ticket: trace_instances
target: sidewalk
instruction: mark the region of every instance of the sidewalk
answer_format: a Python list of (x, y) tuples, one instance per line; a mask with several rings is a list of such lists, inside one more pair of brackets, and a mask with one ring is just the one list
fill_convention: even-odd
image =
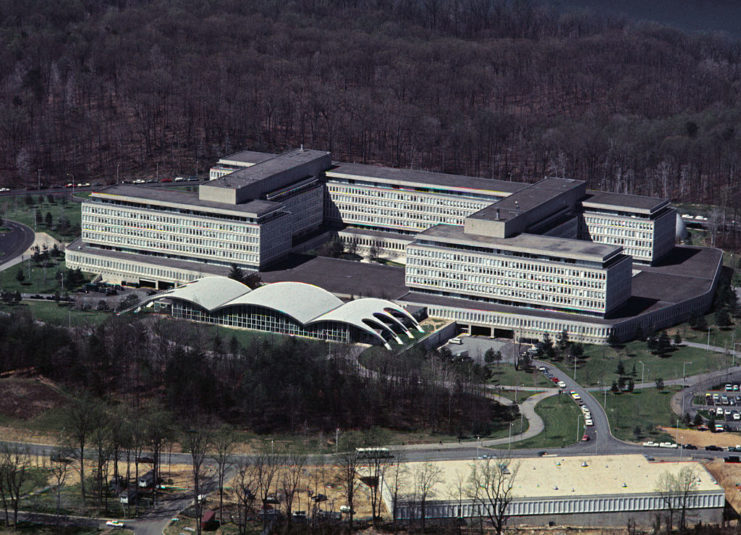
[[(541, 433), (544, 429), (544, 422), (535, 411), (535, 407), (539, 402), (548, 397), (558, 394), (558, 389), (549, 389), (529, 397), (525, 401), (520, 404), (520, 410), (522, 417), (528, 421), (528, 427), (525, 432), (509, 437), (494, 439), (485, 439), (478, 441), (436, 443), (403, 445), (399, 446), (395, 445), (390, 447), (391, 449), (411, 451), (426, 450), (458, 449), (465, 446), (476, 447), (490, 447), (514, 443), (534, 437)], [(500, 402), (510, 404), (514, 404), (510, 399), (502, 398)], [(497, 398), (500, 396), (493, 396)]]

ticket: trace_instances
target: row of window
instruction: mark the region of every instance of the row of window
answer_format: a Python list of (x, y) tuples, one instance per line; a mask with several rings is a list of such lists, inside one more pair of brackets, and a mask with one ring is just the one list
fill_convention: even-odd
[(596, 216), (585, 212), (584, 218), (586, 223), (589, 225), (597, 225), (614, 227), (619, 228), (633, 229), (649, 231), (653, 231), (653, 222), (631, 218), (618, 216), (613, 218), (608, 218)]
[(514, 330), (517, 338), (522, 337), (525, 331), (536, 334), (537, 338), (542, 338), (543, 333), (548, 332), (553, 339), (564, 330), (568, 331), (570, 340), (599, 343), (604, 342), (609, 335), (610, 327), (601, 325), (591, 325), (587, 323), (573, 323), (543, 318), (523, 317), (505, 313), (473, 311), (452, 307), (429, 305), (428, 310), (428, 316), (468, 323), (475, 323)]
[(189, 282), (200, 278), (202, 275), (185, 271), (176, 270), (162, 266), (143, 265), (102, 256), (90, 255), (84, 255), (68, 250), (66, 254), (66, 260), (69, 268), (73, 268), (78, 267), (84, 271), (97, 272), (112, 272), (118, 274), (122, 279), (130, 274), (136, 277), (141, 276), (163, 280), (183, 282)]
[[(95, 243), (101, 245), (132, 248), (136, 250), (143, 249), (160, 252), (167, 251), (207, 258), (218, 258), (243, 262), (253, 264), (259, 264), (259, 255), (255, 252), (246, 252), (234, 251), (227, 248), (232, 244), (223, 244), (217, 247), (199, 246), (190, 244), (176, 243), (169, 241), (139, 238), (126, 234), (121, 235), (105, 232), (99, 233), (88, 230), (82, 230), (82, 240), (87, 243)], [(246, 248), (249, 246), (241, 246)]]
[(605, 299), (595, 300), (578, 297), (567, 296), (560, 293), (556, 294), (524, 289), (520, 287), (500, 285), (482, 284), (477, 284), (466, 279), (457, 280), (445, 275), (438, 277), (428, 275), (424, 276), (407, 274), (405, 278), (406, 285), (411, 288), (429, 289), (447, 291), (454, 291), (464, 296), (469, 295), (477, 295), (493, 299), (506, 301), (516, 305), (523, 303), (531, 303), (541, 305), (549, 305), (559, 308), (573, 308), (586, 311), (601, 313), (605, 311)]
[[(449, 269), (458, 269), (461, 263), (475, 264), (480, 272), (483, 266), (491, 268), (501, 268), (511, 271), (520, 271), (531, 279), (536, 279), (539, 273), (569, 277), (574, 277), (580, 280), (589, 279), (601, 281), (606, 280), (606, 272), (602, 271), (578, 269), (534, 261), (526, 261), (514, 258), (503, 258), (499, 255), (484, 255), (468, 254), (443, 248), (424, 248), (411, 244), (407, 249), (407, 265), (424, 265), (442, 267)], [(448, 263), (433, 262), (435, 260), (448, 260)], [(494, 274), (495, 270), (489, 270), (489, 274)]]
[(496, 199), (482, 201), (451, 196), (446, 194), (432, 194), (422, 195), (418, 193), (390, 187), (386, 188), (375, 186), (350, 186), (328, 183), (327, 189), (331, 196), (354, 196), (371, 202), (375, 199), (384, 199), (395, 202), (416, 203), (420, 204), (419, 210), (426, 210), (425, 206), (442, 206), (459, 208), (466, 210), (477, 211), (493, 203)]
[(231, 309), (226, 312), (219, 312), (212, 314), (179, 301), (173, 301), (172, 306), (172, 317), (195, 321), (281, 334), (300, 336), (335, 342), (347, 343), (351, 342), (351, 335), (349, 326), (336, 323), (324, 322), (305, 327), (298, 323), (290, 320), (287, 316), (277, 314), (260, 308), (248, 306), (241, 307), (237, 310)]

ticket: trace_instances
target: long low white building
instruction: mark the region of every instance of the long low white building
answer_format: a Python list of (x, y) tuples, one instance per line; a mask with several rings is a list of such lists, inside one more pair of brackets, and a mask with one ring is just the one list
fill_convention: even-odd
[(181, 319), (280, 334), (285, 334), (336, 342), (350, 343), (359, 342), (382, 345), (389, 349), (391, 344), (402, 344), (413, 338), (413, 331), (424, 332), (416, 320), (400, 306), (388, 300), (373, 298), (365, 298), (344, 302), (334, 295), (314, 285), (295, 282), (278, 282), (253, 289), (228, 277), (210, 276), (150, 297), (141, 306), (152, 305), (157, 312)]
[(476, 486), (483, 486), (482, 479), (472, 478), (473, 469), (482, 470), (489, 463), (506, 462), (508, 475), (504, 476), (505, 486), (511, 483), (513, 498), (507, 510), (510, 525), (546, 526), (553, 525), (586, 526), (625, 526), (631, 518), (639, 526), (653, 524), (657, 514), (667, 514), (670, 502), (675, 509), (681, 509), (683, 499), (676, 493), (663, 492), (661, 480), (668, 475), (678, 479), (681, 471), (689, 468), (694, 479), (690, 483), (685, 504), (688, 512), (688, 523), (721, 523), (725, 501), (724, 490), (700, 462), (692, 461), (652, 462), (642, 455), (585, 455), (568, 457), (557, 456), (513, 459), (502, 461), (491, 459), (471, 461), (444, 461), (428, 463), (405, 463), (399, 485), (391, 468), (387, 473), (382, 489), (386, 507), (397, 520), (419, 521), (422, 513), (421, 494), (417, 484), (423, 471), (436, 473), (435, 483), (430, 488), (424, 508), (426, 519), (471, 519), (486, 515), (485, 508), (491, 506), (489, 501), (473, 498)]

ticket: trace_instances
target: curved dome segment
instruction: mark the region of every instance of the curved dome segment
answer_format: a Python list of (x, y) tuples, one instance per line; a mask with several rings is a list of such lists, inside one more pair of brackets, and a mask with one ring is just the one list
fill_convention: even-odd
[(400, 344), (401, 342), (398, 337), (388, 325), (383, 324), (375, 314), (379, 314), (398, 322), (388, 311), (393, 311), (406, 317), (410, 320), (415, 327), (420, 328), (416, 320), (402, 308), (390, 301), (376, 298), (363, 298), (345, 303), (331, 311), (314, 319), (311, 323), (322, 321), (333, 321), (345, 323), (355, 326), (367, 332), (372, 331), (372, 334), (379, 336), (376, 331), (368, 326), (368, 321), (381, 325), (381, 329), (388, 331)]
[(251, 292), (250, 288), (243, 284), (227, 277), (217, 276), (211, 276), (202, 278), (178, 288), (151, 296), (155, 299), (165, 298), (172, 298), (184, 300), (197, 305), (209, 311), (209, 312), (231, 301)]
[(324, 289), (310, 284), (294, 282), (278, 282), (262, 286), (221, 305), (221, 306), (248, 305), (254, 305), (275, 310), (285, 314), (304, 324), (339, 307), (343, 304), (339, 298)]

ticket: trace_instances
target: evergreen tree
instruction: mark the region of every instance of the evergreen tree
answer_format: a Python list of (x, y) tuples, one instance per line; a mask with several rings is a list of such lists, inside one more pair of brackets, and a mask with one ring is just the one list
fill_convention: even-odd
[(728, 327), (732, 324), (728, 310), (724, 307), (716, 309), (715, 315), (715, 320), (716, 324), (720, 327)]
[(616, 373), (621, 377), (625, 375), (625, 369), (624, 364), (622, 360), (619, 360), (617, 367)]
[(659, 336), (656, 340), (656, 351), (659, 356), (663, 356), (668, 353), (671, 349), (671, 341), (666, 331), (662, 331)]
[(677, 346), (681, 345), (682, 341), (682, 338), (679, 332), (677, 331), (674, 336), (673, 341), (674, 345)]

